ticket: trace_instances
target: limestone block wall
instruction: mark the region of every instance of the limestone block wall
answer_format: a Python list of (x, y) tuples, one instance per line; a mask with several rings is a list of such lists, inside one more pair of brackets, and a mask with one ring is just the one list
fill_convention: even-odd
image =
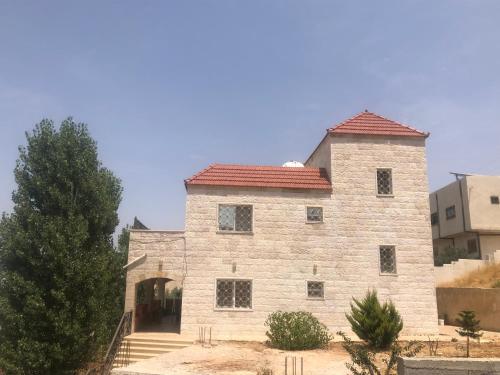
[[(188, 187), (186, 214), (187, 274), (184, 285), (181, 331), (195, 335), (200, 325), (212, 326), (215, 339), (263, 339), (265, 332), (264, 322), (269, 313), (278, 310), (309, 310), (334, 332), (340, 329), (348, 331), (349, 327), (344, 315), (353, 297), (362, 297), (369, 288), (377, 288), (382, 299), (391, 298), (396, 304), (405, 322), (404, 334), (437, 334), (437, 316), (434, 281), (425, 151), (424, 140), (334, 137), (326, 141), (331, 151), (332, 193), (270, 189), (239, 189), (193, 186)], [(215, 284), (217, 278), (251, 279), (253, 283), (253, 308), (248, 311), (220, 311), (215, 308)], [(222, 204), (253, 204), (254, 225), (253, 234), (230, 234), (217, 232), (217, 205)], [(381, 275), (379, 271), (379, 245), (396, 245), (397, 275)], [(376, 190), (376, 168), (393, 168), (394, 197), (377, 197)], [(307, 280), (325, 281), (325, 300), (309, 300), (306, 295)], [(320, 224), (307, 224), (305, 215), (306, 205), (323, 206), (324, 222)], [(233, 262), (237, 266), (233, 273)]]
[(125, 311), (133, 310), (135, 318), (135, 296), (137, 283), (152, 278), (167, 278), (175, 281), (176, 284), (182, 285), (186, 271), (185, 244), (184, 231), (179, 231), (130, 230), (130, 235), (128, 259), (128, 264), (146, 254), (146, 258), (139, 261), (131, 265), (127, 270), (125, 304)]

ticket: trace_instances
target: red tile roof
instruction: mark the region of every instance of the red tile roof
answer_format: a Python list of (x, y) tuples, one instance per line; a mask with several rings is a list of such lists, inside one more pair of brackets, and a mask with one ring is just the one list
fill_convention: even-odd
[(427, 137), (429, 133), (422, 132), (413, 128), (385, 118), (376, 114), (366, 111), (365, 111), (327, 130), (331, 134), (353, 134), (366, 135), (389, 136), (420, 137)]
[(213, 164), (192, 177), (185, 180), (185, 185), (225, 186), (230, 187), (248, 187), (271, 188), (283, 188), (315, 190), (331, 191), (331, 185), (325, 169), (321, 168), (299, 167), (250, 166), (242, 165)]

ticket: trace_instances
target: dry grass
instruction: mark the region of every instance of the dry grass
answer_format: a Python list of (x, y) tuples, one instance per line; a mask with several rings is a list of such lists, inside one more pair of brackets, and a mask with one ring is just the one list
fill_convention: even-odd
[(471, 272), (468, 274), (451, 282), (441, 284), (440, 287), (465, 287), (488, 288), (493, 288), (495, 287), (500, 288), (500, 263), (496, 263), (479, 269)]

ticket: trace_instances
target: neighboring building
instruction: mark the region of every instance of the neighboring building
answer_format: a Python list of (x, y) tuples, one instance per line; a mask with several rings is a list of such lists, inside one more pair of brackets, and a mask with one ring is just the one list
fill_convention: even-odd
[(175, 280), (183, 286), (180, 332), (197, 336), (200, 326), (210, 326), (215, 339), (261, 339), (265, 337), (265, 320), (270, 313), (279, 310), (308, 310), (333, 331), (350, 329), (345, 317), (353, 297), (362, 298), (369, 288), (376, 288), (382, 300), (392, 298), (404, 320), (404, 334), (437, 334), (437, 316), (429, 209), (425, 143), (427, 134), (366, 111), (330, 129), (302, 167), (294, 162), (288, 167), (253, 166), (214, 164), (185, 181), (187, 193), (185, 232), (131, 230), (125, 310), (136, 310), (138, 285), (143, 285), (141, 297), (141, 320), (151, 316), (158, 325), (149, 329), (169, 330), (162, 317), (158, 319), (155, 308), (163, 297), (165, 283)]
[(493, 254), (496, 250), (500, 250), (500, 176), (461, 175), (456, 181), (430, 194), (429, 199), (430, 203), (433, 245), (435, 256), (448, 247), (466, 250), (470, 258), (492, 260)]

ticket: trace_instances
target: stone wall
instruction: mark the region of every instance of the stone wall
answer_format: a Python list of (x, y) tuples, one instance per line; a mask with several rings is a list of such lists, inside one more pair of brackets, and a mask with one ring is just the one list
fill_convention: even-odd
[(465, 276), (469, 273), (477, 270), (491, 263), (485, 260), (475, 259), (460, 259), (457, 261), (452, 262), (449, 264), (444, 264), (443, 266), (435, 267), (434, 269), (436, 284), (436, 286), (451, 282), (456, 279)]
[(180, 231), (131, 230), (130, 235), (128, 259), (128, 263), (140, 258), (146, 253), (146, 257), (132, 264), (127, 270), (125, 305), (125, 311), (133, 310), (135, 318), (135, 309), (136, 287), (139, 282), (153, 278), (167, 278), (175, 281), (176, 285), (182, 285), (186, 271), (185, 252), (185, 245), (184, 232)]
[(427, 358), (398, 358), (398, 375), (500, 375), (500, 358), (446, 358), (431, 357)]
[[(353, 297), (362, 297), (369, 288), (377, 288), (381, 299), (392, 298), (405, 320), (405, 334), (437, 334), (437, 314), (435, 296), (425, 151), (424, 141), (420, 139), (396, 139), (336, 137), (327, 140), (322, 149), (331, 152), (331, 164), (333, 193), (271, 189), (241, 189), (189, 186), (186, 207), (187, 275), (184, 282), (182, 332), (195, 334), (200, 325), (212, 325), (215, 339), (263, 339), (265, 331), (264, 322), (269, 313), (278, 310), (309, 310), (334, 332), (339, 329), (348, 331), (349, 326), (345, 314)], [(252, 279), (253, 283), (253, 309), (248, 311), (220, 311), (214, 308), (216, 278)], [(217, 233), (217, 208), (220, 203), (253, 205), (254, 229), (252, 234)], [(379, 245), (396, 245), (397, 275), (381, 275), (379, 269)], [(394, 197), (378, 197), (376, 193), (376, 168), (393, 168)], [(306, 284), (308, 280), (325, 281), (325, 300), (311, 300), (306, 297)], [(320, 224), (307, 224), (305, 215), (306, 205), (323, 206), (324, 222)]]
[(440, 317), (446, 317), (445, 324), (456, 325), (455, 321), (460, 311), (467, 310), (471, 310), (475, 312), (477, 317), (480, 321), (481, 329), (500, 332), (500, 289), (496, 288), (487, 289), (485, 288), (436, 288), (438, 313)]

